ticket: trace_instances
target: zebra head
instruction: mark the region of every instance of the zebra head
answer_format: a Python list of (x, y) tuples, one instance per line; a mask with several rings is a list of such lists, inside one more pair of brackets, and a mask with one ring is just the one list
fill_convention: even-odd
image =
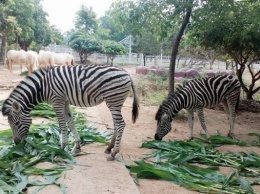
[(7, 102), (4, 102), (2, 110), (3, 115), (8, 117), (8, 121), (13, 133), (13, 139), (15, 144), (18, 144), (27, 137), (30, 125), (31, 125), (32, 121), (32, 120), (29, 114), (24, 113), (21, 109), (21, 105), (16, 101), (13, 101), (10, 107), (9, 105), (8, 107)]
[(162, 107), (160, 107), (157, 113), (155, 118), (157, 121), (157, 129), (154, 137), (156, 141), (157, 140), (162, 140), (163, 137), (168, 134), (171, 130), (171, 122), (172, 120), (170, 116), (167, 112), (162, 112)]

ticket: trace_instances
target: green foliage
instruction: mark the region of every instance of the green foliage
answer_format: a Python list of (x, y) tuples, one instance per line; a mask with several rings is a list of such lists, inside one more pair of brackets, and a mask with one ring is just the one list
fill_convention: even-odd
[[(51, 39), (51, 28), (47, 19), (48, 14), (47, 13), (43, 11), (43, 8), (41, 4), (35, 0), (36, 4), (35, 9), (34, 19), (35, 23), (34, 34), (35, 39), (33, 40), (39, 45), (41, 45), (38, 47), (50, 45), (48, 44), (53, 43)], [(38, 48), (37, 50), (39, 50)]]
[[(260, 165), (260, 156), (255, 153), (233, 152), (229, 152), (223, 153), (214, 147), (228, 144), (246, 146), (260, 146), (259, 142), (252, 142), (250, 143), (232, 139), (217, 135), (211, 137), (211, 144), (207, 144), (207, 141), (202, 139), (197, 139), (193, 141), (186, 142), (182, 141), (171, 141), (167, 142), (161, 141), (150, 141), (143, 143), (142, 147), (145, 148), (154, 149), (154, 152), (143, 159), (134, 160), (135, 164), (133, 165), (125, 164), (130, 170), (130, 172), (136, 174), (137, 178), (156, 179), (168, 180), (180, 185), (188, 189), (205, 193), (254, 193), (252, 186), (255, 185), (259, 185)], [(223, 174), (218, 171), (220, 166), (223, 166), (233, 168), (233, 172), (228, 175)], [(197, 164), (203, 164), (203, 167)]]
[(101, 52), (107, 55), (107, 57), (111, 60), (111, 64), (113, 64), (113, 61), (117, 54), (118, 55), (122, 55), (126, 53), (126, 48), (120, 43), (110, 40), (104, 40), (102, 43), (103, 47)]
[(140, 36), (136, 37), (135, 43), (134, 46), (135, 52), (140, 53), (142, 53), (146, 55), (159, 55), (161, 52), (162, 45), (157, 39), (155, 35), (148, 31), (147, 32), (143, 32), (142, 36)]
[(72, 33), (69, 39), (68, 43), (70, 47), (72, 47), (75, 51), (79, 52), (80, 57), (81, 59), (81, 63), (85, 63), (87, 61), (87, 57), (93, 53), (96, 52), (101, 52), (102, 50), (102, 43), (100, 40), (93, 36), (88, 35), (86, 32), (82, 31), (77, 31), (73, 33)]
[(104, 40), (103, 42), (103, 46), (102, 53), (104, 53), (110, 55), (122, 55), (126, 53), (126, 50), (124, 46), (120, 43), (110, 40)]
[[(205, 3), (202, 7), (197, 9), (190, 27), (190, 31), (188, 36), (192, 38), (202, 46), (208, 49), (220, 50), (221, 51), (228, 54), (235, 62), (237, 69), (237, 75), (243, 89), (247, 95), (247, 99), (252, 99), (255, 93), (260, 90), (260, 87), (255, 84), (259, 79), (260, 81), (259, 71), (254, 72), (252, 68), (252, 64), (259, 60), (260, 45), (258, 43), (260, 40), (259, 28), (260, 6), (260, 1), (234, 1), (236, 0), (229, 1), (221, 0), (219, 1), (205, 1)], [(242, 77), (247, 67), (251, 77), (251, 82), (249, 86), (244, 83)]]
[(76, 14), (75, 25), (76, 29), (80, 30), (84, 30), (85, 32), (90, 34), (96, 31), (97, 27), (97, 22), (96, 15), (91, 7), (89, 8), (85, 7), (87, 6), (82, 5), (80, 9)]
[(64, 37), (61, 32), (57, 27), (58, 26), (53, 25), (49, 28), (51, 28), (51, 42), (54, 43), (58, 45), (60, 45), (64, 44)]
[(167, 96), (168, 86), (168, 84), (165, 78), (168, 78), (165, 76), (166, 77), (161, 77), (156, 75), (152, 73), (150, 73), (146, 76), (140, 76), (139, 79), (137, 79), (136, 83), (139, 93), (140, 98), (143, 98), (143, 101), (148, 105), (159, 106)]
[[(60, 184), (59, 180), (61, 173), (65, 170), (71, 169), (71, 165), (76, 164), (74, 158), (75, 157), (68, 152), (72, 147), (73, 138), (72, 134), (69, 134), (69, 145), (64, 151), (59, 148), (60, 137), (59, 139), (59, 128), (57, 124), (45, 123), (47, 124), (32, 125), (29, 135), (25, 141), (17, 145), (12, 144), (12, 130), (6, 130), (0, 131), (0, 193), (23, 193), (27, 186), (41, 186), (33, 192), (36, 192), (48, 185), (54, 184), (61, 188), (64, 194), (66, 190), (64, 186)], [(74, 120), (83, 144), (95, 142), (106, 143), (109, 136), (109, 134), (99, 132), (95, 129), (86, 125), (85, 114), (73, 111)], [(44, 111), (48, 118), (53, 118), (54, 116), (51, 106), (47, 104), (39, 104), (33, 109), (31, 116), (39, 116), (38, 111)], [(35, 165), (45, 161), (53, 163), (53, 167), (48, 169), (37, 168)], [(44, 177), (46, 181), (32, 181), (27, 178), (31, 175), (40, 175)]]
[[(100, 18), (100, 24), (97, 32), (102, 39), (109, 39), (115, 41), (120, 41), (129, 34), (127, 33), (129, 32), (123, 32), (121, 29), (120, 25), (117, 24), (117, 22), (120, 22), (114, 19), (111, 13), (111, 10), (110, 10), (106, 12), (105, 15)], [(100, 34), (100, 28), (105, 30), (105, 31), (109, 33), (104, 37), (101, 33), (101, 37)]]
[[(204, 7), (198, 10), (195, 19), (194, 23), (192, 26), (194, 31), (193, 34), (201, 43), (207, 47), (216, 48), (223, 46), (224, 50), (230, 52), (244, 52), (248, 51), (259, 52), (260, 48), (259, 44), (251, 44), (260, 39), (259, 33), (257, 31), (259, 23), (257, 15), (259, 16), (260, 6), (259, 2), (255, 3), (251, 3), (243, 1), (228, 1), (230, 2), (222, 1), (209, 1)], [(209, 13), (206, 17), (205, 13)]]
[[(40, 1), (36, 0), (14, 0), (10, 1), (6, 1), (5, 3), (0, 3), (0, 26), (1, 36), (4, 41), (7, 40), (9, 46), (18, 42), (21, 48), (26, 50), (30, 45), (33, 42), (41, 46), (43, 45), (46, 46), (52, 42), (51, 38), (52, 32), (48, 22), (46, 18), (47, 14), (48, 13), (44, 12)], [(52, 33), (56, 34), (56, 31)]]

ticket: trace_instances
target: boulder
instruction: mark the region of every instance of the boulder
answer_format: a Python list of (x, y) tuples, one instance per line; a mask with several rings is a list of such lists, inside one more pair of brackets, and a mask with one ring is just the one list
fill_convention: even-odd
[(136, 73), (139, 74), (146, 75), (147, 73), (147, 68), (143, 66), (137, 66), (136, 69)]
[(189, 78), (194, 78), (198, 76), (199, 75), (199, 71), (195, 69), (190, 69), (186, 71), (186, 77)]

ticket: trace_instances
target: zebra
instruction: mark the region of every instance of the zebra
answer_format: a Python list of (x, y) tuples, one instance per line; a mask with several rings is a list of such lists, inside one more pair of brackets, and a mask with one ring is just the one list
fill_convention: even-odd
[(82, 107), (88, 107), (95, 106), (105, 101), (111, 113), (114, 124), (114, 132), (110, 143), (104, 153), (110, 154), (107, 159), (112, 161), (119, 150), (121, 139), (125, 125), (121, 112), (122, 107), (132, 87), (133, 93), (132, 120), (134, 124), (138, 116), (139, 108), (139, 103), (136, 89), (133, 81), (129, 74), (124, 70), (118, 67), (111, 66), (83, 65), (76, 65), (74, 66), (59, 66), (43, 68), (37, 70), (20, 82), (10, 95), (4, 102), (2, 106), (2, 114), (8, 117), (8, 121), (13, 133), (13, 140), (17, 145), (27, 137), (32, 120), (30, 116), (30, 112), (34, 106), (41, 102), (45, 102), (52, 105), (56, 114), (61, 132), (61, 149), (64, 149), (68, 142), (67, 134), (68, 130), (66, 126), (70, 129), (74, 137), (75, 143), (71, 153), (80, 152), (80, 138), (76, 130), (70, 109), (70, 105)]
[(154, 137), (156, 141), (157, 140), (161, 140), (171, 129), (171, 123), (173, 119), (181, 109), (186, 109), (188, 118), (189, 130), (189, 140), (193, 139), (193, 134), (194, 112), (197, 111), (200, 122), (203, 129), (205, 131), (207, 140), (210, 142), (210, 139), (204, 119), (203, 108), (213, 106), (222, 102), (224, 106), (225, 112), (229, 115), (230, 125), (230, 129), (228, 135), (229, 136), (234, 138), (234, 125), (236, 113), (235, 113), (237, 102), (238, 104), (240, 93), (240, 84), (237, 78), (233, 76), (229, 75), (224, 75), (222, 76), (209, 77), (194, 79), (187, 82), (184, 86), (180, 86), (174, 94), (169, 95), (167, 99), (161, 104), (155, 116), (155, 120), (157, 120), (157, 129)]

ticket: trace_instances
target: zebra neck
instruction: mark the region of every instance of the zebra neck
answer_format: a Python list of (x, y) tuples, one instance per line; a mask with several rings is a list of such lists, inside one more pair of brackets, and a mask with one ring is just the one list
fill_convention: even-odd
[(41, 72), (34, 73), (31, 75), (26, 77), (26, 79), (19, 84), (14, 90), (11, 94), (9, 100), (10, 98), (10, 104), (16, 101), (21, 105), (21, 109), (25, 112), (30, 112), (33, 108), (36, 105), (44, 101), (45, 101), (46, 95), (44, 94), (43, 87), (46, 81), (45, 81), (43, 72), (39, 71)]
[(174, 94), (169, 97), (170, 104), (172, 104), (172, 108), (171, 115), (173, 117), (177, 115), (180, 110), (182, 110), (182, 109), (187, 107), (187, 97), (186, 93), (185, 93), (182, 92), (177, 95)]

